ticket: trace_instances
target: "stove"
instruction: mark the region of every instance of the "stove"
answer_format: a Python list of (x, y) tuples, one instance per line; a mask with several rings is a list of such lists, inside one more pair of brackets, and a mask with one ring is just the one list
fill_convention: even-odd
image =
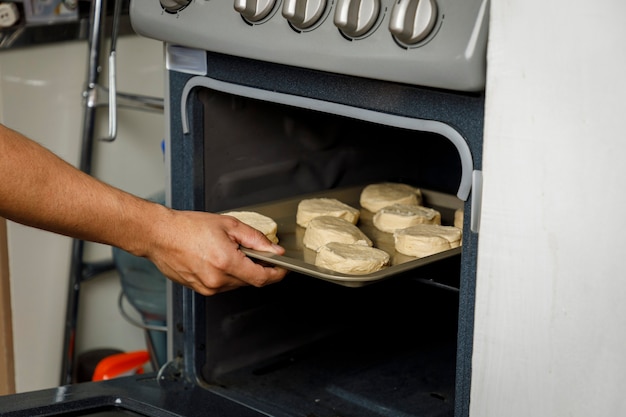
[[(363, 417), (388, 416), (469, 416), (476, 262), (479, 231), (484, 95), (489, 4), (487, 0), (398, 0), (232, 0), (153, 0), (130, 2), (130, 18), (135, 32), (163, 42), (166, 63), (166, 116), (167, 204), (176, 209), (218, 212), (235, 209), (263, 210), (269, 207), (286, 207), (307, 196), (342, 196), (369, 183), (388, 181), (412, 184), (464, 211), (462, 247), (453, 254), (399, 268), (397, 273), (351, 281), (329, 279), (295, 268), (282, 282), (262, 288), (242, 288), (207, 298), (170, 282), (168, 294), (168, 362), (157, 373), (15, 396), (11, 403), (0, 398), (0, 409), (8, 415), (96, 415), (101, 412), (151, 416), (177, 415)], [(285, 222), (279, 224), (278, 239), (298, 239), (289, 233)]]

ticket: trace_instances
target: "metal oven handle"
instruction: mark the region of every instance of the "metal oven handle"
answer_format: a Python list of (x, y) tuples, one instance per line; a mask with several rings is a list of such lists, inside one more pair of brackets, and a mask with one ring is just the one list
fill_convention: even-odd
[(117, 87), (116, 82), (117, 76), (116, 71), (116, 50), (119, 27), (119, 22), (121, 10), (121, 0), (115, 0), (114, 5), (114, 11), (109, 58), (109, 100), (108, 104), (109, 112), (108, 136), (101, 138), (102, 141), (111, 142), (115, 140), (117, 136)]

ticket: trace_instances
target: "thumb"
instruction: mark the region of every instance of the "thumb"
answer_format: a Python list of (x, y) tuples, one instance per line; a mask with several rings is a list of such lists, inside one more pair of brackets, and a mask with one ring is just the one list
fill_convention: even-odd
[(243, 226), (231, 231), (236, 236), (233, 236), (238, 243), (242, 246), (249, 249), (265, 252), (270, 252), (278, 255), (282, 255), (285, 253), (285, 249), (281, 246), (272, 242), (260, 231), (251, 227), (243, 223), (240, 225)]

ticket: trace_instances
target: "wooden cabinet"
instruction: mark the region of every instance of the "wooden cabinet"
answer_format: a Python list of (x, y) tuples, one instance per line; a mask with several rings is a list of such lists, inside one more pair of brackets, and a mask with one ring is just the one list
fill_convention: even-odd
[(8, 262), (8, 253), (6, 233), (6, 220), (0, 217), (0, 395), (10, 394), (15, 392), (14, 366), (13, 359), (13, 347), (12, 324), (10, 284)]

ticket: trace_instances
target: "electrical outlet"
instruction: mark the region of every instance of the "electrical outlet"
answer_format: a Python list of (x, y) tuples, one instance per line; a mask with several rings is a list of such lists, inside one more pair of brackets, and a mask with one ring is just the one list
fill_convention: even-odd
[(0, 28), (5, 28), (13, 26), (19, 19), (19, 12), (16, 5), (13, 3), (0, 3)]

